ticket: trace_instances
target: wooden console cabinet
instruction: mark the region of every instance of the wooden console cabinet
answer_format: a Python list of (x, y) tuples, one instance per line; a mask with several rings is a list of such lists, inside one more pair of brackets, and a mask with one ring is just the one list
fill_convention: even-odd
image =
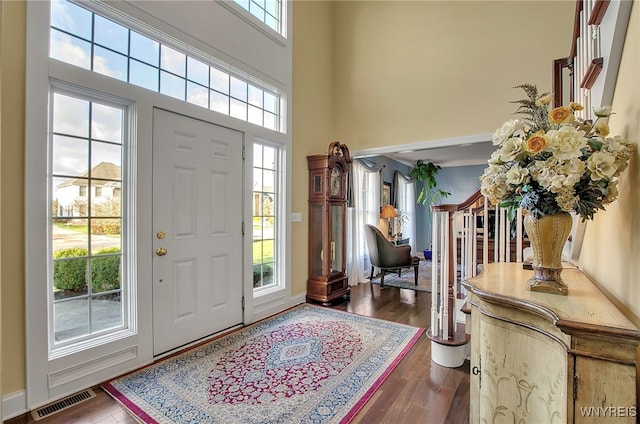
[(470, 423), (637, 423), (636, 358), (640, 337), (639, 329), (617, 309), (588, 278), (575, 268), (563, 269), (562, 278), (569, 287), (568, 297), (529, 291), (524, 287), (533, 271), (524, 270), (521, 263), (493, 263), (485, 266), (481, 274), (462, 283), (468, 289), (471, 308), (471, 364)]

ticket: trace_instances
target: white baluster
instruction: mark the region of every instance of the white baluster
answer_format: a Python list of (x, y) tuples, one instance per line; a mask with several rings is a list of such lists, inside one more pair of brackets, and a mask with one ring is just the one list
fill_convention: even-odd
[(485, 265), (489, 262), (488, 255), (488, 244), (489, 230), (488, 232), (489, 224), (488, 204), (488, 200), (485, 196), (484, 200), (483, 211), (484, 215), (483, 222), (483, 264)]
[(448, 316), (449, 318), (448, 299), (448, 284), (450, 276), (450, 268), (449, 264), (451, 259), (450, 254), (449, 238), (450, 230), (450, 221), (449, 216), (450, 212), (443, 213), (445, 222), (444, 222), (442, 234), (444, 248), (442, 257), (443, 269), (441, 282), (442, 326), (442, 338), (445, 339), (449, 338), (449, 323)]
[(432, 211), (432, 286), (431, 326), (432, 331), (436, 336), (439, 328), (438, 309), (438, 268), (439, 246), (438, 242), (439, 238), (438, 235), (439, 229), (438, 220), (439, 212)]

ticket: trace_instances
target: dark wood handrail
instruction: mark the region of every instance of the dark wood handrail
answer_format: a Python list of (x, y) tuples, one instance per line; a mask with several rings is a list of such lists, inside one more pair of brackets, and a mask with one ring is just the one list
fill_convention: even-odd
[[(555, 106), (562, 106), (562, 73), (563, 69), (568, 68), (573, 75), (574, 62), (577, 55), (577, 42), (581, 35), (580, 15), (584, 8), (584, 0), (576, 0), (576, 4), (574, 16), (573, 31), (570, 50), (568, 57), (555, 60), (553, 64), (553, 88), (554, 102)], [(578, 76), (580, 79), (580, 87), (590, 89), (597, 78), (603, 66), (603, 58), (594, 58), (584, 76)], [(605, 15), (611, 0), (596, 0), (590, 14), (588, 25), (600, 25)], [(569, 100), (574, 102), (575, 96), (576, 82), (571, 74), (569, 92)], [(581, 34), (585, 37), (589, 34)]]
[(454, 212), (468, 209), (470, 207), (479, 200), (483, 197), (480, 188), (468, 198), (463, 202), (456, 204), (445, 204), (431, 205), (432, 212)]

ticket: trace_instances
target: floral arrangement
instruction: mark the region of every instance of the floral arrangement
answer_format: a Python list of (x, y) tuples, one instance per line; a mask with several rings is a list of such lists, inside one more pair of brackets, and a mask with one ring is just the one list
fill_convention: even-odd
[(612, 112), (610, 106), (594, 110), (595, 121), (578, 119), (573, 112), (583, 110), (583, 105), (572, 103), (549, 110), (552, 98), (548, 93), (540, 94), (534, 85), (524, 84), (514, 88), (522, 88), (527, 95), (526, 99), (511, 102), (520, 105), (514, 114), (524, 115), (523, 119), (508, 120), (492, 135), (493, 142), (498, 148), (492, 155), (481, 178), (481, 192), (495, 205), (509, 208), (509, 218), (513, 219), (518, 206), (528, 210), (537, 218), (547, 215), (573, 211), (584, 219), (592, 219), (595, 213), (618, 197), (617, 178), (628, 165), (628, 161), (635, 149), (634, 145), (618, 137), (609, 137), (608, 119)]

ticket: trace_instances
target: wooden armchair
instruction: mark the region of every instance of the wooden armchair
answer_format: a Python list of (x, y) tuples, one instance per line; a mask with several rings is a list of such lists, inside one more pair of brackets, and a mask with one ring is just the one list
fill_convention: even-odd
[(411, 247), (408, 245), (403, 245), (397, 246), (390, 242), (381, 232), (378, 228), (372, 225), (366, 224), (365, 231), (370, 260), (372, 264), (371, 273), (369, 279), (372, 280), (375, 266), (381, 269), (381, 273), (380, 288), (384, 287), (384, 279), (385, 271), (391, 270), (398, 271), (399, 276), (402, 268), (414, 268), (415, 285), (418, 286), (418, 269), (420, 258), (416, 256), (411, 256)]

